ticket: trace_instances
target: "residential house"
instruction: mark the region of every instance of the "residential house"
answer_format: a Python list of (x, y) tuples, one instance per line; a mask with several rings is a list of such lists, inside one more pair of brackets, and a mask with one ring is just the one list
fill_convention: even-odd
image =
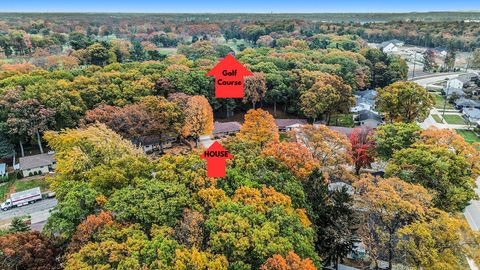
[(298, 128), (302, 125), (303, 125), (307, 124), (307, 120), (303, 119), (275, 119), (276, 124), (280, 132), (284, 132), (294, 130), (292, 129)]
[(383, 124), (383, 119), (381, 115), (374, 111), (370, 110), (363, 110), (365, 111), (361, 111), (356, 114), (354, 114), (353, 119), (355, 123), (361, 126), (367, 126), (365, 127), (375, 128), (380, 125)]
[(477, 123), (475, 122), (480, 121), (480, 109), (474, 108), (464, 108), (463, 111), (463, 115), (468, 121), (472, 123)]
[(458, 96), (476, 96), (480, 94), (480, 89), (476, 82), (479, 78), (478, 74), (472, 73), (467, 73), (469, 74), (464, 74), (452, 79), (448, 80), (445, 87), (443, 91), (448, 97), (455, 94)]
[(214, 128), (212, 134), (214, 137), (219, 138), (227, 136), (236, 134), (240, 129), (242, 125), (238, 122), (234, 121), (230, 122), (214, 122)]
[(391, 43), (388, 44), (388, 45), (382, 48), (382, 50), (384, 53), (388, 53), (397, 52), (399, 51), (399, 49), (395, 44)]
[(30, 176), (38, 174), (45, 174), (50, 172), (54, 170), (56, 164), (53, 151), (48, 153), (42, 154), (24, 157), (19, 158), (19, 168), (22, 173), (24, 177)]
[(356, 106), (351, 108), (350, 107), (350, 112), (356, 113), (365, 110), (373, 110), (375, 107), (375, 99), (377, 95), (377, 91), (373, 90), (366, 90), (364, 91), (357, 91), (355, 94)]
[(454, 104), (456, 109), (461, 110), (465, 108), (475, 108), (480, 109), (480, 102), (470, 99), (464, 98), (460, 98), (456, 100), (455, 99)]
[(435, 52), (441, 56), (442, 57), (446, 57), (448, 53), (448, 50), (445, 48), (441, 47), (438, 47), (434, 48)]
[(394, 39), (392, 40), (386, 41), (381, 43), (378, 47), (381, 50), (385, 53), (397, 52), (401, 49), (398, 48), (404, 45), (404, 42)]
[(7, 177), (8, 175), (7, 171), (7, 167), (5, 163), (0, 163), (0, 178)]
[[(162, 149), (170, 148), (174, 145), (172, 144), (177, 141), (177, 138), (169, 136), (164, 135), (161, 137), (158, 135), (150, 135), (148, 136), (144, 136), (137, 140), (133, 141), (134, 144), (137, 145), (142, 148), (145, 153), (149, 153)], [(163, 137), (163, 140), (159, 139)]]

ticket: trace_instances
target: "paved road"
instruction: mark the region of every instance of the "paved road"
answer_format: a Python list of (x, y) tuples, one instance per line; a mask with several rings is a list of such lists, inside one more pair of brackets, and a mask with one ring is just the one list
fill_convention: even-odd
[(429, 84), (432, 84), (436, 82), (442, 81), (446, 79), (450, 79), (458, 77), (458, 75), (463, 74), (461, 73), (444, 73), (442, 74), (438, 74), (421, 77), (417, 77), (410, 81), (412, 81), (416, 82), (420, 85), (424, 87)]
[(49, 210), (54, 208), (58, 204), (57, 200), (53, 198), (54, 199), (47, 199), (40, 201), (36, 203), (21, 207), (14, 208), (6, 211), (0, 211), (0, 221), (10, 219), (14, 217), (28, 215), (32, 216), (32, 223), (36, 221), (41, 221), (46, 216), (48, 219)]
[[(480, 230), (480, 201), (478, 200), (473, 200), (470, 205), (465, 208), (464, 213), (465, 216), (470, 226), (473, 230), (478, 231)], [(475, 190), (476, 194), (480, 196), (480, 177), (478, 177), (476, 181), (477, 187)]]

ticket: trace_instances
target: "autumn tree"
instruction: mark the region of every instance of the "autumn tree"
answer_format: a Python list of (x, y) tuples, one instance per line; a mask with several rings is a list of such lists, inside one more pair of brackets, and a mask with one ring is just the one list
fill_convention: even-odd
[(42, 270), (50, 270), (61, 269), (60, 264), (57, 258), (61, 253), (61, 248), (60, 250), (53, 240), (38, 232), (19, 232), (0, 236), (0, 268), (7, 270), (25, 269)]
[(373, 130), (368, 128), (357, 128), (352, 131), (349, 137), (352, 148), (350, 152), (355, 166), (355, 171), (358, 176), (361, 168), (369, 168), (374, 160), (374, 155), (375, 141), (373, 137)]
[(465, 266), (465, 254), (472, 254), (472, 248), (478, 249), (478, 233), (472, 232), (467, 222), (440, 210), (436, 209), (432, 209), (427, 215), (425, 220), (419, 220), (402, 228), (398, 232), (398, 239), (400, 239), (397, 248), (399, 253), (405, 254), (407, 264), (416, 269), (463, 269)]
[(261, 109), (255, 109), (257, 110), (250, 109), (245, 115), (245, 120), (237, 136), (239, 138), (242, 140), (252, 141), (258, 143), (262, 147), (266, 146), (270, 142), (275, 142), (279, 140), (278, 128), (272, 115), (265, 111)]
[(403, 227), (414, 222), (423, 217), (427, 213), (430, 206), (432, 197), (428, 190), (419, 185), (411, 184), (403, 181), (397, 178), (374, 178), (370, 176), (364, 176), (354, 184), (359, 206), (366, 210), (365, 222), (360, 232), (370, 257), (376, 262), (379, 258), (385, 258), (389, 263), (390, 270), (395, 256), (396, 247), (399, 240), (397, 233)]
[(20, 88), (7, 91), (7, 92), (0, 102), (0, 109), (4, 111), (7, 116), (5, 125), (7, 129), (7, 133), (12, 136), (16, 136), (20, 144), (22, 156), (24, 156), (23, 145), (22, 141), (28, 138), (36, 137), (36, 138), (40, 152), (43, 153), (43, 149), (41, 141), (41, 134), (54, 124), (54, 117), (55, 111), (42, 105), (37, 99), (20, 99)]
[(113, 218), (110, 212), (102, 212), (96, 215), (91, 215), (87, 216), (85, 220), (80, 224), (78, 226), (68, 246), (68, 252), (70, 253), (77, 252), (83, 246), (89, 242), (95, 240), (94, 236), (101, 230), (105, 227), (113, 224)]
[(262, 153), (263, 155), (268, 156), (272, 156), (287, 166), (297, 177), (301, 178), (305, 178), (311, 173), (313, 169), (319, 166), (318, 161), (314, 159), (312, 152), (307, 148), (301, 144), (297, 142), (287, 142), (283, 141), (270, 144), (267, 147)]
[(200, 249), (203, 244), (205, 236), (204, 229), (204, 217), (202, 213), (188, 208), (183, 209), (183, 215), (175, 227), (173, 236), (179, 243), (189, 248), (195, 247)]
[(351, 145), (347, 137), (336, 131), (330, 129), (326, 126), (322, 125), (303, 125), (297, 133), (296, 137), (298, 141), (306, 146), (313, 154), (320, 164), (322, 171), (336, 177), (343, 177), (348, 175), (348, 166), (352, 161), (349, 153), (351, 150)]
[(390, 122), (403, 122), (410, 123), (416, 121), (422, 122), (428, 115), (435, 102), (433, 96), (426, 89), (414, 82), (397, 82), (379, 90), (376, 100), (377, 108), (384, 113), (386, 120)]
[(184, 118), (184, 122), (182, 128), (182, 135), (185, 137), (193, 137), (195, 141), (198, 147), (198, 140), (201, 135), (205, 135), (213, 133), (213, 112), (211, 107), (207, 99), (203, 96), (194, 96), (189, 98), (184, 111), (183, 112)]
[(430, 71), (435, 71), (438, 67), (438, 66), (435, 61), (435, 54), (434, 50), (430, 49), (427, 49), (423, 54), (423, 71), (432, 72)]
[(271, 258), (267, 259), (263, 265), (261, 266), (260, 270), (315, 270), (317, 269), (313, 263), (312, 259), (304, 259), (300, 258), (295, 252), (290, 252), (284, 257), (278, 254), (273, 255)]
[(420, 136), (420, 127), (415, 123), (407, 123), (399, 122), (397, 123), (387, 124), (379, 126), (376, 130), (374, 134), (374, 139), (376, 143), (375, 149), (379, 157), (386, 161), (390, 159), (395, 152), (403, 149), (408, 148), (418, 140)]
[(385, 172), (388, 177), (393, 176), (398, 177), (407, 182), (418, 184), (435, 191), (435, 193), (433, 201), (436, 207), (449, 212), (461, 211), (468, 204), (471, 199), (475, 198), (474, 186), (474, 182), (469, 164), (464, 157), (458, 155), (446, 148), (435, 146), (431, 147), (427, 146), (417, 146), (419, 147), (404, 149), (396, 152), (387, 165)]
[(254, 75), (252, 76), (247, 76), (245, 79), (245, 83), (244, 87), (245, 95), (243, 102), (251, 101), (254, 111), (256, 108), (256, 103), (262, 100), (262, 99), (265, 95), (267, 88), (265, 75), (262, 73), (254, 73)]
[(420, 146), (424, 145), (429, 146), (436, 146), (446, 148), (451, 151), (458, 155), (463, 157), (468, 163), (472, 174), (472, 178), (476, 178), (480, 173), (480, 151), (478, 145), (472, 144), (468, 142), (460, 135), (454, 130), (444, 129), (440, 129), (433, 127), (421, 131), (419, 140), (414, 144)]
[(326, 73), (323, 73), (316, 79), (315, 84), (300, 97), (300, 101), (304, 114), (315, 121), (321, 114), (326, 114), (327, 123), (329, 123), (331, 115), (335, 113), (345, 113), (355, 101), (352, 92), (352, 88), (343, 81), (340, 77)]

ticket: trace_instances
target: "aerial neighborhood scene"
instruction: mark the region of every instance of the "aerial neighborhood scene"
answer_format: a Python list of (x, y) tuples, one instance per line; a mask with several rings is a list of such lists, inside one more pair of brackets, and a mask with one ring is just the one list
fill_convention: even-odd
[(112, 270), (321, 270), (409, 270), (478, 270), (480, 266), (480, 1), (310, 1), (171, 1), (46, 1), (8, 1), (0, 5), (0, 270)]

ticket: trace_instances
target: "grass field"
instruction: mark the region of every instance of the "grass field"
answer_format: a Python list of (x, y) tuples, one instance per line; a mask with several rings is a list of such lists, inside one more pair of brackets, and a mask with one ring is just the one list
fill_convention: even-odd
[(436, 114), (432, 114), (432, 118), (438, 123), (443, 123), (443, 122), (440, 116)]
[[(434, 94), (435, 100), (435, 108), (443, 109), (444, 105), (445, 99), (444, 97), (438, 94)], [(446, 109), (454, 109), (454, 106), (448, 102), (447, 101)]]
[(466, 123), (463, 117), (459, 115), (451, 115), (445, 114), (444, 116), (444, 120), (449, 124), (463, 125), (467, 124)]
[(47, 190), (49, 186), (47, 182), (43, 179), (32, 179), (34, 180), (26, 181), (21, 181), (17, 180), (15, 183), (15, 188), (16, 192), (22, 191), (25, 190), (36, 187), (40, 187), (42, 191), (42, 192)]
[(3, 202), (5, 198), (5, 194), (7, 193), (11, 184), (11, 182), (6, 182), (6, 183), (0, 186), (0, 202)]
[(479, 142), (480, 142), (480, 137), (476, 135), (473, 131), (469, 130), (456, 130), (457, 133), (462, 136), (465, 140), (466, 141), (470, 143)]

